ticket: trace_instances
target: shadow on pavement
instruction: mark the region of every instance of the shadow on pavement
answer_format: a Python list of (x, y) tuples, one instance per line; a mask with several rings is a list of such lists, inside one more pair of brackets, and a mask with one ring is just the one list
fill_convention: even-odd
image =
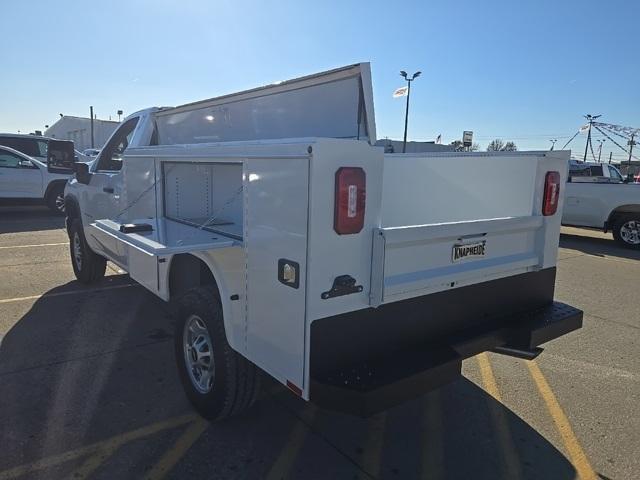
[(608, 256), (629, 259), (640, 260), (640, 249), (631, 249), (620, 246), (612, 239), (607, 239), (590, 236), (561, 233), (560, 238), (560, 247), (569, 249), (578, 250), (589, 255), (602, 256)]
[[(165, 304), (139, 286), (128, 286), (129, 277), (122, 275), (109, 277), (86, 293), (63, 294), (85, 288), (74, 282), (53, 289), (30, 306), (22, 304), (2, 304), (4, 325), (12, 325), (0, 342), (0, 471), (46, 458), (181, 415), (193, 413), (180, 387), (174, 361), (171, 319)], [(524, 478), (574, 479), (575, 472), (564, 456), (533, 428), (470, 381), (465, 379), (387, 412), (383, 431), (372, 433), (370, 420), (319, 410), (292, 464), (291, 478), (353, 478), (371, 470), (366, 459), (372, 453), (371, 443), (382, 445), (373, 460), (381, 465), (375, 477), (401, 479), (420, 478), (424, 473), (433, 478), (511, 478), (505, 466), (504, 438), (511, 441), (516, 463)], [(246, 415), (210, 426), (171, 472), (171, 478), (264, 478), (290, 442), (299, 420), (310, 406), (284, 390), (271, 396), (265, 395)], [(122, 446), (99, 466), (95, 478), (141, 478), (183, 434), (174, 428)], [(36, 474), (40, 478), (73, 478), (73, 470), (86, 459), (82, 458)], [(99, 287), (120, 287), (96, 291)]]
[(0, 234), (38, 231), (65, 228), (65, 220), (62, 215), (58, 215), (52, 212), (44, 206), (6, 206), (0, 203)]
[[(319, 411), (312, 428), (318, 437), (323, 439), (371, 477), (393, 479), (447, 478), (454, 479), (575, 479), (575, 469), (563, 454), (533, 428), (514, 413), (465, 377), (454, 383), (386, 412), (380, 456), (371, 464), (367, 450), (370, 446), (371, 423), (376, 424), (376, 417), (362, 419), (327, 411)], [(307, 442), (296, 463), (292, 478), (345, 478), (348, 472), (340, 471), (319, 453), (323, 451)], [(281, 400), (287, 410), (294, 412), (304, 412), (303, 401), (288, 395)]]

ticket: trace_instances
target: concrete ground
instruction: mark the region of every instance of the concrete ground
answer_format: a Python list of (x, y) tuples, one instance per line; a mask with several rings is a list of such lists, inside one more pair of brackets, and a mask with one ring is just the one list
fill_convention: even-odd
[(487, 353), (464, 362), (464, 378), (433, 393), (365, 420), (322, 410), (301, 401), (272, 382), (267, 384), (257, 405), (243, 417), (211, 425), (195, 416), (180, 387), (173, 358), (172, 322), (165, 305), (111, 265), (103, 283), (87, 289), (74, 281), (62, 219), (41, 208), (0, 207), (0, 480), (19, 478), (123, 479), (128, 478), (383, 478), (387, 479), (450, 478), (634, 479), (640, 471), (640, 376), (639, 313), (640, 253), (618, 248), (608, 235), (577, 229), (562, 229), (556, 297), (585, 311), (584, 328), (550, 344), (534, 363)]

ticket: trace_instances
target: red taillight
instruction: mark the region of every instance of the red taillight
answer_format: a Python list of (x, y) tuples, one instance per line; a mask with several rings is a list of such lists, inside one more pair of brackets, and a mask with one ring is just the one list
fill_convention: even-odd
[(557, 211), (560, 188), (560, 174), (556, 171), (551, 171), (546, 173), (545, 182), (542, 212), (544, 216), (554, 215)]
[(364, 221), (366, 197), (366, 176), (364, 170), (358, 167), (342, 167), (337, 170), (335, 177), (335, 193), (334, 230), (339, 234), (352, 234), (360, 232), (364, 225)]

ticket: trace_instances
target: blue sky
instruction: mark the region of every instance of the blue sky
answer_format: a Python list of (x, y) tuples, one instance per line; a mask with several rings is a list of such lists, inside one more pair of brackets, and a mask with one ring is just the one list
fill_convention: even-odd
[[(2, 3), (2, 34), (0, 38), (0, 131), (34, 131), (56, 121), (58, 113), (86, 116), (92, 104), (99, 118), (115, 117), (118, 108), (128, 113), (153, 105), (175, 105), (253, 87), (354, 62), (371, 61), (378, 137), (402, 138), (404, 102), (391, 96), (394, 89), (403, 85), (399, 70), (424, 72), (412, 89), (409, 138), (429, 141), (441, 133), (446, 143), (460, 137), (462, 130), (471, 129), (483, 149), (492, 137), (514, 140), (521, 149), (548, 148), (550, 138), (558, 138), (561, 146), (578, 129), (584, 113), (602, 113), (602, 121), (640, 127), (640, 1), (458, 1), (454, 2), (302, 1), (215, 1), (211, 0), (47, 1), (7, 0)], [(570, 146), (584, 150), (584, 135)]]

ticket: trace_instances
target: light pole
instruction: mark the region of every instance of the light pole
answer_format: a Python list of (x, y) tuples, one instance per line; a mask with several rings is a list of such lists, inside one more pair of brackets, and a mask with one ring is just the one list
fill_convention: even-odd
[(555, 143), (559, 140), (555, 139), (550, 139), (550, 141), (552, 144), (551, 149), (550, 147), (550, 151), (553, 151), (555, 146)]
[(604, 139), (600, 139), (599, 141), (598, 139), (599, 145), (599, 150), (598, 159), (598, 163), (601, 163), (601, 156), (603, 145), (606, 140)]
[(422, 75), (420, 71), (415, 72), (410, 79), (405, 71), (400, 71), (400, 75), (404, 77), (408, 84), (405, 117), (404, 133), (403, 146), (402, 153), (405, 153), (406, 149), (407, 134), (408, 124), (408, 117), (410, 94), (411, 82), (415, 80), (418, 76)]
[(583, 161), (586, 162), (587, 152), (588, 146), (590, 145), (591, 141), (591, 130), (593, 121), (601, 116), (602, 115), (596, 115), (594, 116), (590, 114), (588, 114), (584, 116), (588, 121), (589, 123), (587, 140), (585, 145), (585, 149)]

